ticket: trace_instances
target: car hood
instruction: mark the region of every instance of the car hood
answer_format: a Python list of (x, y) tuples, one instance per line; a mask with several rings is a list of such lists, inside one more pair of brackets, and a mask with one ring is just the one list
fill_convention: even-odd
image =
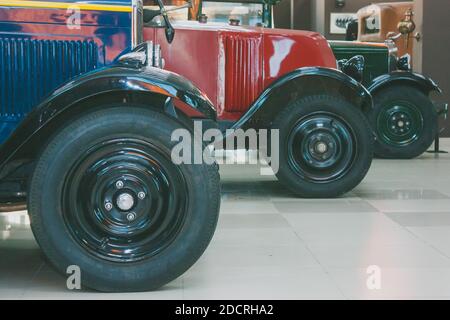
[(177, 21), (172, 23), (175, 29), (188, 29), (221, 32), (219, 31), (237, 32), (246, 33), (246, 32), (254, 34), (259, 33), (263, 35), (271, 35), (291, 37), (296, 36), (300, 36), (314, 38), (318, 38), (323, 39), (323, 37), (320, 33), (311, 31), (297, 30), (270, 28), (251, 26), (233, 26), (229, 24), (225, 23), (213, 22), (201, 23), (197, 21)]
[(328, 41), (330, 45), (333, 49), (361, 49), (378, 50), (376, 49), (383, 50), (387, 50), (388, 46), (384, 43), (369, 42), (351, 41), (337, 41), (331, 40), (333, 41)]

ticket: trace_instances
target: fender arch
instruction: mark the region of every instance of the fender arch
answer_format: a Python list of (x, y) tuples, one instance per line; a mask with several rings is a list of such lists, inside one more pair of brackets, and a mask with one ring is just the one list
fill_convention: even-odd
[(380, 90), (388, 86), (395, 84), (406, 84), (415, 86), (428, 95), (430, 92), (435, 91), (439, 93), (443, 93), (441, 89), (432, 79), (420, 74), (406, 71), (394, 71), (394, 72), (382, 75), (376, 78), (369, 84), (368, 89), (372, 94), (376, 93)]
[(165, 111), (171, 116), (176, 116), (174, 106), (184, 114), (194, 118), (203, 118), (216, 121), (216, 110), (204, 93), (203, 93), (188, 80), (174, 73), (150, 67), (144, 68), (132, 68), (120, 66), (112, 66), (93, 71), (68, 82), (54, 91), (49, 97), (32, 110), (6, 141), (0, 147), (0, 170), (18, 154), (22, 153), (36, 141), (42, 142), (51, 134), (53, 125), (65, 117), (69, 118), (74, 115), (91, 110), (95, 107), (95, 103), (100, 101), (123, 102), (123, 99), (147, 107), (157, 107)]
[(257, 122), (267, 126), (274, 118), (277, 112), (298, 96), (304, 96), (310, 94), (319, 94), (325, 92), (340, 95), (349, 100), (356, 106), (366, 112), (372, 108), (372, 98), (370, 92), (358, 82), (349, 76), (338, 70), (334, 69), (318, 67), (307, 67), (294, 70), (280, 78), (263, 91), (245, 114), (233, 125), (233, 129), (237, 129), (243, 127), (249, 122)]

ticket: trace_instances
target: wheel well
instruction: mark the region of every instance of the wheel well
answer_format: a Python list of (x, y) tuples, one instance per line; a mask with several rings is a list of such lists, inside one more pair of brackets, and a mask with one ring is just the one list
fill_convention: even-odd
[(393, 86), (401, 86), (414, 88), (421, 92), (427, 96), (429, 96), (432, 91), (434, 91), (435, 90), (431, 88), (427, 88), (425, 85), (421, 85), (419, 82), (412, 80), (399, 79), (395, 80), (389, 81), (379, 86), (372, 90), (371, 89), (371, 94), (374, 95), (378, 93), (380, 91)]
[(312, 95), (327, 94), (343, 98), (349, 101), (354, 105), (361, 108), (364, 112), (370, 110), (372, 106), (371, 97), (361, 97), (357, 91), (346, 83), (333, 78), (320, 76), (304, 76), (292, 80), (279, 87), (275, 88), (267, 100), (263, 103), (255, 114), (249, 121), (247, 126), (258, 127), (268, 127), (278, 114), (282, 110), (293, 101), (299, 98)]
[(98, 95), (88, 97), (73, 104), (67, 107), (53, 118), (43, 127), (30, 138), (18, 151), (13, 159), (35, 159), (37, 155), (47, 143), (48, 139), (52, 137), (54, 133), (63, 128), (65, 124), (85, 114), (98, 110), (108, 104), (127, 103), (132, 103), (136, 106), (141, 106), (144, 108), (151, 108), (158, 111), (163, 111), (164, 105), (167, 97), (160, 94), (149, 92), (112, 91), (110, 92), (99, 93)]

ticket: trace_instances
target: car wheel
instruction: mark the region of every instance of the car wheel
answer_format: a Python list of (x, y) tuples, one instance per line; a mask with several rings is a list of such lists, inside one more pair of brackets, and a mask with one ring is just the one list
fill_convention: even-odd
[(338, 97), (326, 95), (317, 95), (301, 98), (291, 103), (283, 110), (273, 123), (272, 128), (279, 130), (280, 140), (279, 156), (280, 160), (277, 176), (279, 180), (293, 192), (301, 197), (312, 198), (326, 198), (339, 196), (351, 190), (359, 184), (368, 172), (372, 161), (373, 153), (373, 137), (367, 120), (361, 111), (355, 106)]
[(110, 292), (144, 291), (156, 289), (180, 276), (201, 256), (213, 236), (219, 214), (220, 194), (218, 165), (194, 164), (175, 165), (171, 160), (171, 151), (174, 144), (170, 139), (173, 130), (186, 127), (180, 122), (161, 113), (136, 107), (119, 105), (84, 115), (55, 134), (39, 157), (30, 184), (28, 205), (33, 233), (46, 256), (59, 272), (65, 274), (68, 266), (76, 265), (80, 268), (82, 285), (96, 290)]
[(369, 113), (369, 117), (372, 127), (376, 129), (377, 139), (375, 146), (375, 156), (383, 158), (389, 158), (408, 159), (417, 157), (424, 153), (432, 144), (437, 133), (438, 128), (437, 113), (430, 99), (423, 93), (414, 87), (402, 86), (394, 86), (381, 90), (374, 95), (374, 109)]

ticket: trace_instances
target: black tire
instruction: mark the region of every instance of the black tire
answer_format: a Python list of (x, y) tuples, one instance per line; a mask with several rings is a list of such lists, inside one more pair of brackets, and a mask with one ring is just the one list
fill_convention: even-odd
[(431, 101), (425, 94), (415, 87), (402, 85), (396, 85), (381, 90), (374, 95), (374, 108), (369, 114), (369, 120), (377, 135), (374, 152), (377, 157), (395, 159), (409, 159), (417, 157), (424, 153), (430, 147), (434, 140), (437, 133), (438, 127), (437, 113)]
[[(317, 95), (300, 98), (288, 105), (273, 122), (272, 129), (280, 129), (279, 169), (277, 175), (280, 182), (297, 195), (306, 198), (333, 198), (344, 194), (356, 187), (366, 175), (371, 165), (373, 154), (373, 136), (366, 118), (360, 110), (355, 106), (338, 97), (327, 95)], [(324, 146), (324, 140), (326, 145), (320, 153), (311, 146)]]
[[(178, 277), (194, 264), (208, 246), (216, 227), (220, 203), (220, 187), (217, 164), (205, 165), (173, 164), (170, 157), (172, 148), (177, 142), (170, 142), (171, 132), (178, 128), (186, 128), (183, 124), (161, 113), (136, 107), (119, 105), (84, 115), (55, 134), (41, 154), (31, 179), (28, 202), (32, 228), (35, 237), (48, 259), (59, 272), (65, 275), (69, 265), (80, 266), (82, 286), (100, 291), (111, 292), (147, 291), (156, 289)], [(122, 197), (123, 202), (117, 200), (127, 192), (133, 197)], [(107, 203), (113, 204), (113, 208), (107, 209)]]

